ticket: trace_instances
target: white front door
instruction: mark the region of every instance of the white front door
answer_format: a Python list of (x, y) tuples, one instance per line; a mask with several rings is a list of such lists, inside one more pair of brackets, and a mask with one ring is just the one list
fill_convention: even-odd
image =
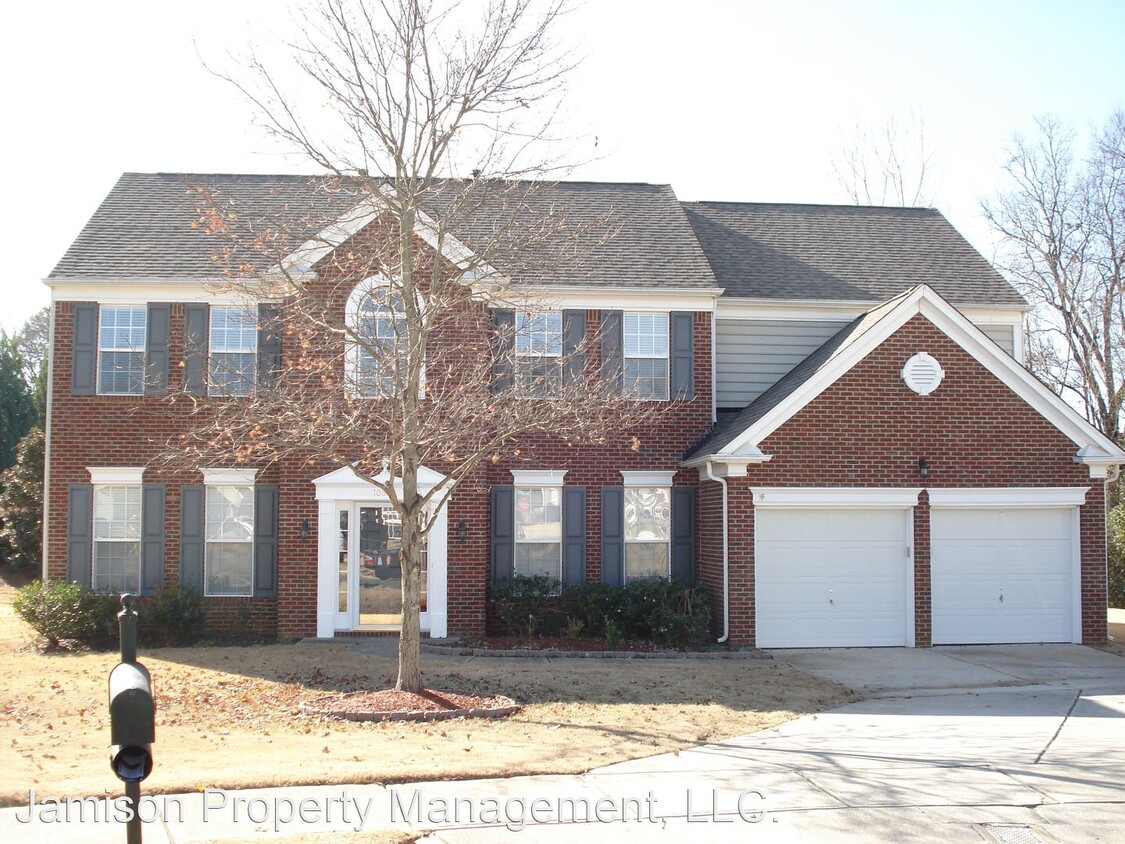
[(935, 507), (931, 512), (932, 630), (933, 644), (982, 644), (1079, 641), (1075, 597), (1078, 572), (1077, 507), (997, 507), (947, 508)]
[(910, 613), (912, 510), (904, 508), (807, 506), (794, 509), (755, 507), (756, 642), (759, 647), (822, 647), (899, 646), (912, 644), (912, 617)]

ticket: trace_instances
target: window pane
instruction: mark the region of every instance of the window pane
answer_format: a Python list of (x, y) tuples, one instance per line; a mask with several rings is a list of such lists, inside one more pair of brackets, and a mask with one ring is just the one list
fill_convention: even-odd
[(211, 595), (221, 594), (228, 595), (252, 595), (252, 590), (253, 544), (241, 542), (237, 543), (208, 542), (205, 591)]
[(624, 356), (629, 357), (660, 357), (667, 358), (669, 342), (668, 337), (669, 329), (668, 314), (626, 313), (623, 318)]
[(360, 301), (356, 330), (358, 338), (356, 353), (356, 393), (368, 397), (388, 397), (396, 395), (396, 368), (403, 369), (406, 363), (407, 349), (407, 330), (401, 293), (381, 288), (372, 291)]
[(255, 353), (257, 349), (257, 309), (244, 307), (214, 307), (210, 307), (210, 323), (209, 348), (211, 352), (228, 352)]
[(556, 580), (561, 580), (561, 544), (555, 543), (523, 543), (515, 545), (514, 574), (529, 577), (543, 575), (548, 576)]
[(563, 369), (559, 364), (559, 358), (547, 357), (516, 358), (517, 383), (520, 395), (526, 397), (540, 397), (547, 398), (560, 393), (563, 381)]
[(99, 377), (98, 392), (104, 394), (142, 394), (144, 385), (144, 352), (102, 351), (99, 354)]
[(242, 396), (252, 394), (256, 381), (257, 358), (255, 353), (211, 353), (209, 361), (209, 394), (216, 396)]
[(140, 542), (110, 542), (100, 541), (95, 543), (93, 574), (92, 585), (95, 590), (105, 590), (117, 592), (138, 592), (140, 588)]
[(560, 542), (562, 533), (561, 520), (561, 488), (555, 487), (545, 488), (515, 488), (515, 536), (517, 542)]
[(626, 359), (624, 361), (624, 392), (627, 397), (645, 400), (668, 400), (668, 364), (666, 359), (648, 358)]
[(348, 538), (349, 530), (349, 511), (342, 509), (339, 513), (339, 587), (338, 612), (343, 613), (347, 612), (349, 542)]
[(94, 539), (139, 539), (141, 528), (141, 488), (137, 486), (96, 486), (94, 492)]
[(99, 310), (99, 350), (135, 351), (144, 352), (147, 309), (143, 306), (101, 306)]
[(253, 502), (253, 488), (236, 486), (207, 486), (206, 491), (206, 537), (208, 541), (232, 541), (251, 542), (253, 538), (254, 507)]
[(515, 321), (515, 350), (517, 355), (539, 355), (560, 356), (562, 352), (562, 312), (540, 312), (532, 313), (517, 311)]
[(670, 490), (666, 488), (636, 488), (626, 487), (624, 500), (625, 534), (626, 541), (655, 541), (668, 542), (670, 533)]
[(627, 543), (625, 547), (625, 580), (666, 578), (670, 576), (669, 559), (669, 544), (663, 543)]

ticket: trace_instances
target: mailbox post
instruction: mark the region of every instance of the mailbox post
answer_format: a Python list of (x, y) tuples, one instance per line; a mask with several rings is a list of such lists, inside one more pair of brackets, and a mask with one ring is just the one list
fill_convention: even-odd
[(140, 784), (151, 772), (153, 763), (151, 749), (154, 738), (155, 709), (150, 675), (145, 667), (136, 661), (137, 647), (136, 637), (137, 613), (132, 607), (134, 596), (125, 593), (121, 597), (122, 610), (118, 615), (120, 635), (121, 662), (111, 671), (108, 684), (111, 733), (110, 762), (115, 775), (125, 783), (125, 796), (133, 812), (127, 826), (127, 844), (142, 844), (142, 828), (139, 812)]

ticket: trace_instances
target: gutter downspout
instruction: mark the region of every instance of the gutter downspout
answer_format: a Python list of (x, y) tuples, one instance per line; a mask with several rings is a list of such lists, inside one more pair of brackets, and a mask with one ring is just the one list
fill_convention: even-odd
[(707, 479), (719, 483), (722, 490), (722, 552), (723, 574), (723, 633), (716, 643), (725, 643), (729, 636), (729, 574), (728, 531), (728, 489), (727, 480), (714, 474), (712, 461), (708, 460), (705, 466)]

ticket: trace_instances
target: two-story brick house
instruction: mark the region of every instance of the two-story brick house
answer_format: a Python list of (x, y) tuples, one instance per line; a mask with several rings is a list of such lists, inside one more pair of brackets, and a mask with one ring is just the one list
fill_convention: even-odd
[[(921, 645), (962, 642), (1095, 641), (1105, 639), (1105, 482), (1125, 455), (1022, 368), (1024, 302), (938, 213), (933, 210), (680, 202), (666, 185), (560, 183), (535, 194), (581, 220), (611, 219), (613, 235), (597, 241), (582, 275), (550, 279), (550, 310), (490, 310), (490, 324), (513, 325), (535, 337), (515, 354), (512, 384), (579, 337), (596, 338), (588, 353), (638, 401), (673, 402), (653, 427), (596, 447), (528, 449), (534, 459), (497, 460), (460, 484), (443, 508), (429, 537), (423, 629), (435, 637), (484, 631), (489, 582), (539, 572), (568, 581), (663, 576), (704, 580), (712, 597), (717, 635), (738, 646)], [(181, 399), (237, 401), (242, 386), (284, 368), (290, 351), (268, 327), (269, 303), (258, 313), (214, 288), (214, 241), (199, 227), (189, 183), (200, 181), (244, 207), (284, 215), (340, 248), (360, 249), (371, 221), (297, 177), (124, 175), (50, 276), (53, 321), (44, 574), (105, 588), (147, 591), (181, 580), (202, 589), (215, 627), (249, 624), (280, 635), (323, 636), (393, 629), (397, 619), (397, 527), (385, 500), (349, 470), (285, 460), (258, 469), (154, 464), (160, 442), (194, 421), (167, 409)], [(341, 278), (346, 290), (368, 291), (372, 280)], [(426, 466), (421, 483), (436, 483), (444, 467)], [(512, 273), (513, 290), (532, 280)]]

